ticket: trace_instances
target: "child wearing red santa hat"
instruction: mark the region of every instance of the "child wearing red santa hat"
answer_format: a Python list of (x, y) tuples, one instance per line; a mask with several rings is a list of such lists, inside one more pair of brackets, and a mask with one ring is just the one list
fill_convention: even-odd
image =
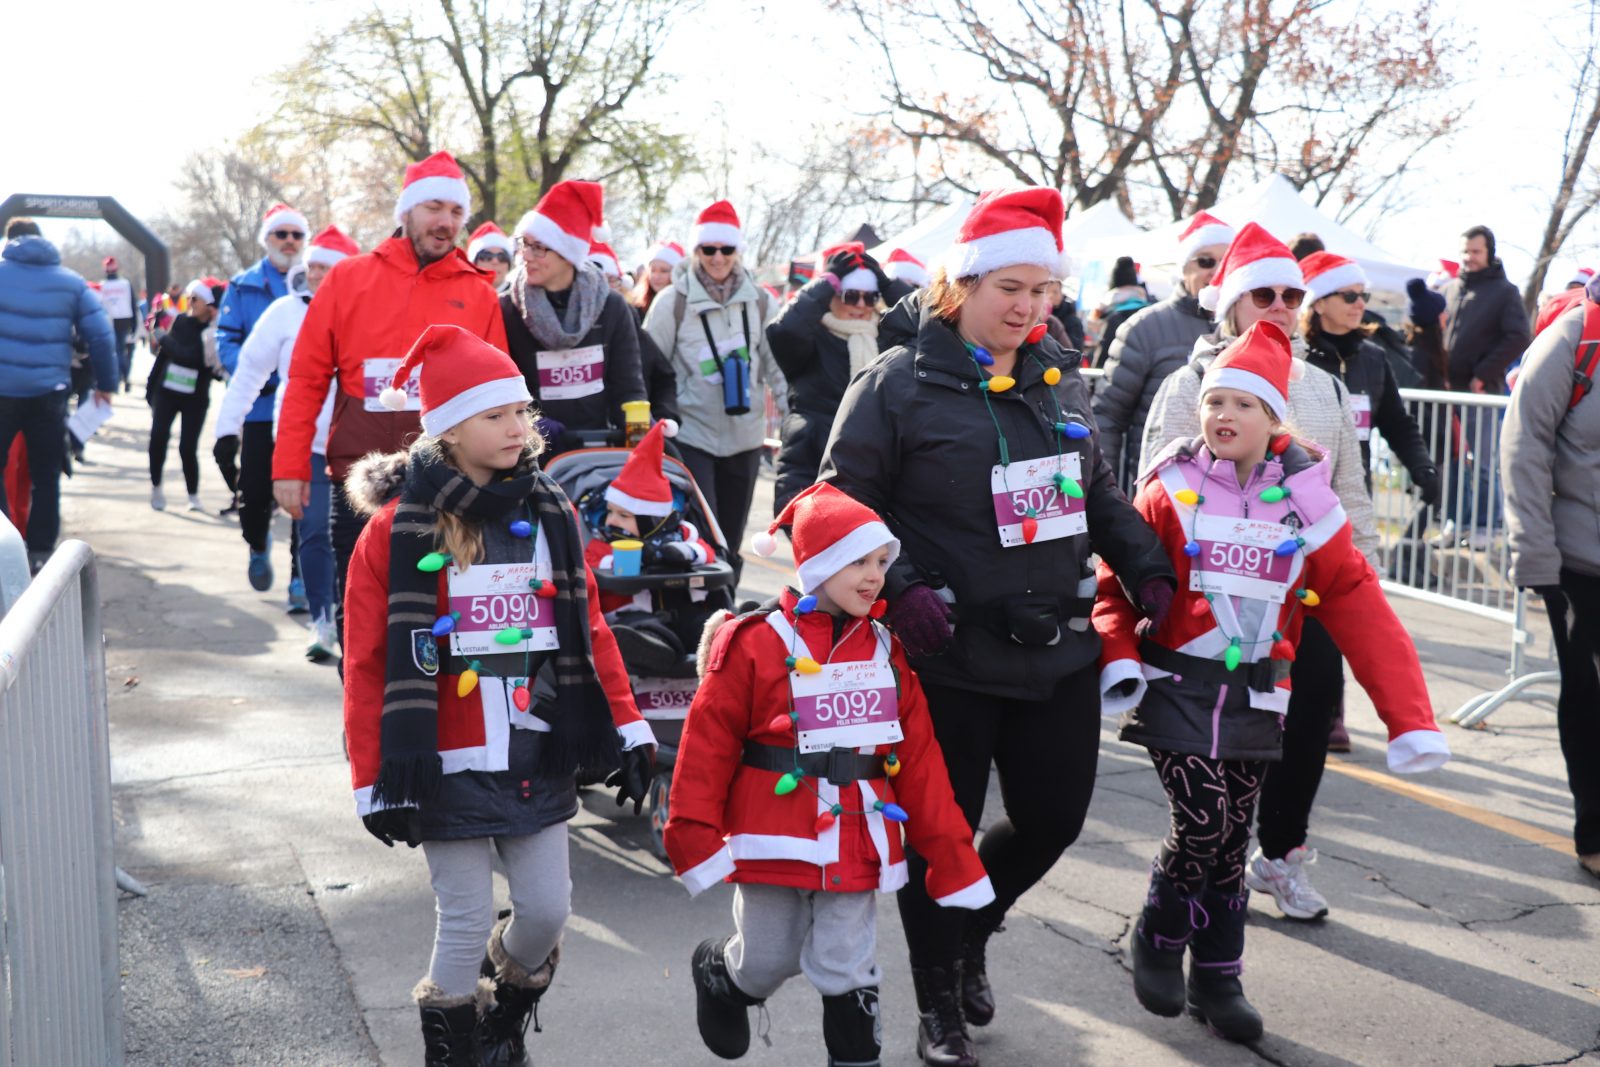
[(955, 802), (921, 688), (897, 640), (878, 622), (885, 574), (901, 546), (874, 512), (825, 482), (797, 495), (756, 543), (757, 552), (771, 554), (775, 530), (790, 527), (799, 585), (753, 613), (712, 617), (702, 642), (702, 681), (686, 721), (674, 775), (665, 841), (675, 870), (693, 895), (727, 879), (735, 883), (733, 935), (702, 942), (691, 960), (700, 1033), (708, 1048), (723, 1058), (739, 1058), (749, 1046), (748, 1007), (762, 1004), (789, 978), (803, 973), (823, 997), (823, 1033), (831, 1063), (873, 1065), (879, 1063), (878, 967), (875, 961), (876, 893), (897, 891), (908, 879), (902, 835), (929, 862), (928, 889), (942, 906), (978, 909), (995, 898), (973, 846), (970, 829)]
[[(1103, 640), (1101, 684), (1106, 714), (1122, 713), (1120, 737), (1148, 748), (1169, 798), (1171, 826), (1152, 871), (1148, 895), (1132, 941), (1135, 992), (1143, 1007), (1169, 1017), (1188, 1009), (1226, 1039), (1250, 1043), (1263, 1034), (1261, 1015), (1246, 1001), (1240, 980), (1248, 889), (1242, 884), (1250, 829), (1265, 766), (1282, 756), (1282, 718), (1288, 706), (1289, 670), (1306, 614), (1327, 626), (1389, 729), (1388, 767), (1403, 774), (1435, 769), (1449, 759), (1449, 749), (1436, 724), (1415, 648), (1390, 607), (1370, 565), (1353, 544), (1350, 524), (1330, 484), (1328, 460), (1313, 446), (1296, 441), (1284, 425), (1293, 361), (1288, 337), (1273, 322), (1255, 322), (1211, 363), (1201, 383), (1201, 438), (1172, 443), (1154, 463), (1139, 489), (1134, 505), (1161, 537), (1177, 570), (1179, 595), (1160, 625), (1143, 624), (1112, 573), (1101, 563), (1094, 623)], [(1193, 958), (1186, 986), (1182, 969), (1186, 947)]]

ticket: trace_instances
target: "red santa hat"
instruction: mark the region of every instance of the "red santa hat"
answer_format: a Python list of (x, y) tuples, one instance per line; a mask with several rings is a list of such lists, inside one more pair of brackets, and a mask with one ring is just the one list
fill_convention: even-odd
[(514, 236), (528, 235), (555, 252), (576, 268), (586, 262), (592, 242), (610, 240), (611, 232), (604, 222), (604, 189), (598, 182), (568, 180), (557, 183), (544, 193), (534, 208), (525, 214), (514, 229)]
[(1300, 266), (1287, 247), (1258, 224), (1252, 222), (1246, 224), (1237, 234), (1217, 266), (1210, 283), (1201, 290), (1198, 298), (1201, 306), (1212, 313), (1215, 321), (1222, 322), (1234, 303), (1245, 293), (1255, 288), (1277, 286), (1302, 289), (1305, 283)]
[(682, 246), (676, 242), (659, 241), (647, 251), (644, 260), (646, 265), (656, 260), (660, 260), (674, 267), (685, 259), (685, 252)]
[(1579, 267), (1566, 284), (1568, 287), (1577, 286), (1586, 286), (1595, 278), (1595, 269), (1584, 267)]
[(215, 306), (220, 302), (220, 291), (222, 287), (216, 278), (208, 277), (193, 280), (184, 290), (185, 295), (192, 301), (196, 300)]
[(471, 211), (470, 191), (464, 174), (450, 153), (441, 150), (421, 161), (410, 164), (405, 169), (402, 189), (395, 206), (394, 216), (397, 223), (401, 222), (403, 215), (417, 204), (432, 200), (439, 200), (460, 205), (468, 215)]
[(691, 241), (692, 246), (709, 245), (732, 246), (742, 250), (745, 244), (740, 220), (732, 204), (726, 200), (719, 200), (702, 210), (695, 220)]
[(1429, 274), (1426, 280), (1426, 284), (1430, 289), (1439, 290), (1450, 281), (1458, 277), (1459, 273), (1459, 262), (1439, 259), (1439, 269)]
[[(837, 279), (839, 291), (854, 290), (869, 292), (878, 292), (878, 283), (875, 274), (861, 264)], [(818, 269), (820, 270), (833, 255), (840, 252), (851, 252), (859, 256), (865, 253), (865, 245), (861, 242), (856, 241), (839, 244), (825, 249), (818, 254)]]
[(1201, 248), (1219, 245), (1229, 245), (1237, 235), (1232, 227), (1209, 213), (1202, 211), (1193, 217), (1179, 237), (1180, 264), (1187, 264)]
[(330, 224), (311, 238), (306, 257), (306, 264), (319, 263), (331, 266), (350, 256), (359, 254), (360, 250), (358, 245), (335, 226)]
[(1054, 189), (1039, 187), (987, 191), (981, 195), (958, 231), (956, 241), (944, 255), (943, 265), (949, 278), (980, 276), (1009, 266), (1034, 265), (1047, 269), (1053, 278), (1060, 267), (1063, 248), (1061, 233), (1065, 209), (1060, 193)]
[(470, 234), (467, 255), (468, 260), (475, 262), (479, 254), (486, 250), (499, 250), (505, 252), (508, 257), (514, 255), (515, 249), (513, 242), (493, 221), (486, 221)]
[(1349, 286), (1358, 285), (1365, 287), (1369, 284), (1366, 274), (1357, 261), (1326, 251), (1311, 254), (1299, 262), (1309, 297), (1313, 301), (1321, 299)]
[(265, 249), (268, 234), (277, 229), (298, 229), (302, 235), (310, 233), (307, 219), (302, 213), (290, 206), (281, 202), (275, 204), (267, 210), (262, 219), (258, 232), (258, 243)]
[(119, 270), (119, 262), (115, 256), (106, 256), (102, 262), (102, 266), (105, 271), (112, 272)]
[(527, 403), (532, 399), (521, 371), (507, 354), (462, 327), (451, 324), (437, 324), (426, 327), (396, 370), (389, 387), (380, 392), (380, 404), (393, 411), (405, 410), (407, 400), (406, 381), (413, 372), (419, 374), (422, 430), (435, 437), (477, 414), (510, 403)]
[(620, 278), (622, 274), (619, 261), (614, 251), (608, 244), (598, 241), (591, 244), (587, 259), (598, 267), (609, 278)]
[(775, 534), (780, 528), (789, 527), (801, 593), (810, 594), (846, 566), (884, 545), (889, 546), (889, 562), (893, 562), (899, 554), (901, 545), (876, 513), (829, 483), (815, 483), (792, 498), (766, 531), (753, 537), (754, 550), (761, 556), (771, 556), (777, 549)]
[(1201, 385), (1201, 397), (1214, 388), (1228, 388), (1247, 392), (1261, 399), (1281, 421), (1287, 417), (1289, 384), (1294, 375), (1295, 365), (1289, 338), (1279, 326), (1267, 320), (1260, 320), (1249, 327), (1214, 359), (1204, 374)]
[(607, 503), (628, 510), (636, 515), (665, 516), (673, 510), (674, 503), (672, 486), (663, 471), (664, 440), (677, 435), (679, 425), (671, 419), (664, 419), (655, 423), (633, 449), (622, 469), (607, 488), (604, 495)]
[(918, 288), (926, 287), (929, 283), (930, 277), (925, 264), (903, 248), (894, 248), (884, 264), (884, 272), (891, 279), (905, 282)]

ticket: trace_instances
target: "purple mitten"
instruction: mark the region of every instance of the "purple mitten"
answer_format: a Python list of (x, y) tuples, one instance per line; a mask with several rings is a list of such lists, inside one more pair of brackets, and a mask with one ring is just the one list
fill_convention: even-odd
[(538, 416), (535, 421), (535, 425), (540, 435), (549, 445), (553, 445), (557, 439), (567, 430), (564, 423), (558, 420), (544, 416)]
[(1169, 580), (1157, 578), (1145, 582), (1138, 591), (1140, 604), (1143, 610), (1144, 616), (1135, 627), (1135, 634), (1141, 637), (1148, 636), (1158, 630), (1169, 613), (1174, 597), (1174, 589)]
[(928, 656), (942, 651), (953, 639), (949, 606), (936, 592), (923, 583), (917, 583), (909, 587), (891, 601), (888, 610), (888, 625), (901, 640), (909, 656), (916, 657)]

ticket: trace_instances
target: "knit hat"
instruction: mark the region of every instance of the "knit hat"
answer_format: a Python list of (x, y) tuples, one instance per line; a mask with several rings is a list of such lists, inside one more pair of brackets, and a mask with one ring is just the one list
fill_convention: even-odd
[(284, 228), (297, 228), (303, 234), (310, 233), (308, 221), (302, 213), (288, 205), (280, 202), (269, 208), (264, 215), (258, 231), (258, 243), (265, 249), (268, 234), (275, 229)]
[(103, 259), (102, 266), (105, 271), (112, 272), (119, 270), (119, 262), (115, 256), (107, 256)]
[(622, 273), (620, 268), (620, 264), (614, 251), (608, 244), (598, 241), (591, 244), (587, 258), (588, 262), (595, 264), (608, 278), (620, 278)]
[(1028, 187), (1019, 189), (993, 190), (983, 193), (959, 228), (956, 241), (943, 256), (943, 265), (949, 278), (980, 276), (1002, 268), (1020, 265), (1037, 265), (1054, 274), (1060, 266), (1063, 247), (1061, 233), (1065, 209), (1060, 193), (1052, 188)]
[(925, 264), (903, 248), (895, 248), (890, 254), (884, 265), (884, 272), (891, 279), (904, 282), (919, 288), (926, 287), (930, 281), (929, 273)]
[(402, 189), (395, 206), (394, 216), (397, 223), (401, 222), (402, 216), (414, 206), (430, 200), (439, 200), (460, 205), (467, 214), (471, 213), (470, 191), (464, 174), (450, 153), (441, 150), (421, 161), (410, 164), (405, 169)]
[(655, 423), (634, 448), (618, 474), (606, 489), (604, 495), (607, 503), (623, 508), (637, 515), (665, 516), (673, 510), (674, 500), (671, 484), (663, 472), (663, 440), (677, 435), (679, 425), (669, 418)]
[[(863, 265), (856, 267), (838, 279), (839, 291), (850, 290), (878, 292), (877, 276)], [(866, 251), (863, 242), (855, 241), (840, 244), (825, 249), (818, 254), (819, 269), (824, 266), (829, 258), (840, 252), (851, 252), (861, 256)]]
[(305, 259), (308, 264), (319, 263), (331, 266), (350, 256), (359, 254), (360, 250), (358, 245), (335, 226), (330, 224), (311, 238)]
[(406, 380), (413, 371), (419, 373), (422, 429), (431, 436), (439, 435), (475, 415), (506, 404), (532, 401), (523, 374), (507, 354), (463, 328), (450, 324), (434, 324), (425, 328), (392, 376), (391, 385), (380, 393), (380, 404), (392, 411), (404, 411), (407, 401)]
[(685, 252), (682, 246), (675, 242), (660, 241), (650, 248), (643, 259), (647, 267), (651, 261), (660, 260), (673, 267), (685, 259)]
[(499, 250), (505, 252), (509, 258), (515, 254), (515, 247), (511, 239), (492, 221), (486, 221), (470, 234), (467, 255), (469, 261), (475, 262), (479, 254), (486, 250)]
[(898, 557), (901, 545), (875, 512), (827, 482), (812, 485), (791, 499), (766, 532), (757, 534), (753, 539), (754, 551), (763, 556), (771, 556), (777, 549), (775, 534), (780, 528), (788, 527), (802, 593), (810, 594), (849, 564), (882, 546), (888, 545), (890, 563)]
[(1211, 312), (1216, 322), (1222, 322), (1234, 303), (1245, 293), (1255, 288), (1273, 286), (1303, 288), (1305, 283), (1300, 265), (1285, 245), (1256, 223), (1246, 223), (1234, 238), (1216, 269), (1209, 284), (1202, 289), (1198, 298), (1202, 307)]
[(741, 250), (744, 246), (744, 238), (739, 217), (729, 201), (721, 199), (702, 210), (695, 220), (691, 241), (691, 245), (731, 245)]
[(1586, 286), (1595, 278), (1595, 269), (1584, 267), (1579, 267), (1566, 284), (1568, 287), (1577, 286)]
[(1127, 256), (1120, 256), (1115, 261), (1110, 281), (1111, 288), (1134, 287), (1140, 284), (1139, 279), (1138, 266), (1132, 258)]
[(1280, 421), (1287, 417), (1289, 383), (1296, 375), (1289, 338), (1279, 326), (1267, 320), (1260, 320), (1249, 327), (1214, 359), (1204, 374), (1201, 385), (1201, 397), (1214, 388), (1229, 388), (1247, 392), (1261, 399)]
[(1310, 300), (1315, 301), (1331, 295), (1341, 289), (1354, 285), (1366, 286), (1370, 283), (1364, 271), (1356, 261), (1330, 252), (1323, 251), (1311, 254), (1299, 262)]
[(1209, 213), (1203, 211), (1195, 215), (1179, 237), (1179, 264), (1187, 264), (1201, 248), (1218, 245), (1229, 245), (1237, 235), (1232, 227)]

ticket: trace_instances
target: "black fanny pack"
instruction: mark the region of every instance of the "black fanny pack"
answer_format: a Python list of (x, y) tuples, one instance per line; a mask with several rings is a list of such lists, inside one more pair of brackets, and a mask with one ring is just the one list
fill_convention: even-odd
[(1047, 647), (1060, 642), (1063, 623), (1067, 620), (1088, 617), (1094, 606), (1094, 597), (1059, 596), (1036, 594), (1021, 594), (974, 607), (959, 604), (960, 622), (977, 624), (1003, 638), (1027, 647)]

